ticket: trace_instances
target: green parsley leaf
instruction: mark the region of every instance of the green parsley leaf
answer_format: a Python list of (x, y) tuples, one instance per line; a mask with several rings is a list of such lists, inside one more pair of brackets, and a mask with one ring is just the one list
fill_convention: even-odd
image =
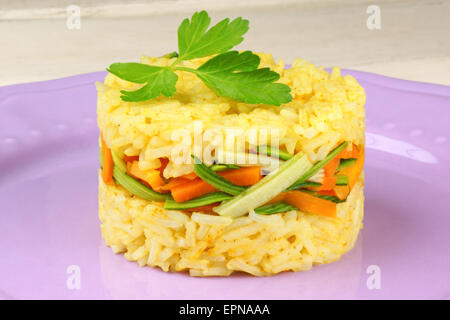
[(250, 51), (245, 51), (240, 53), (237, 51), (230, 51), (219, 55), (209, 60), (202, 65), (197, 69), (202, 71), (211, 73), (224, 72), (247, 71), (252, 71), (257, 69), (260, 63), (260, 59), (258, 55), (254, 54)]
[(137, 63), (114, 63), (106, 70), (122, 79), (132, 82), (146, 85), (135, 91), (129, 91), (121, 90), (122, 95), (121, 97), (123, 101), (134, 102), (150, 100), (162, 95), (169, 97), (173, 96), (176, 90), (175, 86), (178, 79), (178, 77), (173, 71), (166, 67), (153, 66)]
[(249, 21), (245, 20), (240, 17), (231, 21), (227, 18), (221, 21), (207, 31), (211, 21), (210, 17), (206, 11), (197, 12), (192, 16), (191, 21), (187, 18), (182, 22), (178, 30), (178, 46), (179, 56), (178, 60), (187, 60), (204, 57), (214, 54), (224, 53), (243, 41), (243, 36), (249, 29)]
[(209, 60), (197, 69), (195, 73), (208, 87), (218, 95), (228, 97), (235, 100), (251, 104), (263, 104), (279, 106), (292, 100), (289, 86), (279, 83), (273, 83), (281, 78), (279, 74), (267, 68), (257, 69), (260, 61), (259, 57), (249, 51), (241, 53), (235, 51), (231, 51), (219, 55)]
[[(183, 21), (178, 30), (178, 45), (179, 53), (173, 52), (162, 56), (169, 59), (176, 58), (171, 65), (165, 67), (148, 65), (137, 63), (114, 63), (106, 70), (122, 79), (135, 83), (144, 84), (141, 88), (135, 91), (128, 91), (122, 90), (122, 100), (132, 102), (146, 101), (161, 96), (171, 97), (175, 94), (178, 77), (174, 71), (182, 71), (194, 73), (213, 91), (220, 96), (225, 96), (238, 101), (253, 104), (280, 105), (291, 101), (290, 89), (286, 84), (276, 83), (280, 78), (279, 74), (267, 68), (258, 69), (261, 59), (250, 51), (240, 52), (228, 50), (243, 41), (243, 35), (249, 30), (249, 22), (239, 17), (233, 20), (224, 19), (208, 30), (211, 20), (206, 11), (197, 12), (189, 19)], [(204, 57), (212, 55), (217, 55), (196, 69), (191, 68), (181, 65), (181, 61)]]

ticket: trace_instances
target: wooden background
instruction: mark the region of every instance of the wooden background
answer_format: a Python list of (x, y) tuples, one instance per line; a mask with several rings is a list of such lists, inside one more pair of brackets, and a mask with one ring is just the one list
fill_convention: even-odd
[[(25, 0), (0, 0), (0, 85), (43, 80), (102, 70), (113, 62), (138, 61), (141, 54), (158, 56), (176, 49), (176, 29), (183, 18), (191, 15), (196, 10), (207, 9), (216, 23), (221, 18), (242, 16), (250, 20), (251, 28), (239, 48), (272, 53), (276, 59), (283, 58), (288, 64), (294, 57), (300, 57), (325, 67), (335, 66), (373, 72), (399, 78), (450, 85), (450, 1), (429, 1), (407, 0), (387, 1), (325, 0), (321, 1), (305, 0), (235, 0), (224, 1), (190, 0), (127, 1), (121, 0), (91, 1), (43, 0), (39, 1)], [(368, 30), (366, 23), (369, 15), (366, 11), (369, 5), (377, 5), (381, 10), (381, 30)], [(68, 17), (66, 9), (70, 5), (78, 5), (81, 11), (80, 29), (69, 29), (66, 24)]]

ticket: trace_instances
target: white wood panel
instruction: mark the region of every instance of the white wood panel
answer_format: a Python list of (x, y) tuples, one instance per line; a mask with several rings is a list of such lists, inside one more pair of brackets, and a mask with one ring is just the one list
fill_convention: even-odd
[[(450, 85), (450, 18), (450, 1), (422, 1), (414, 0), (392, 1), (334, 1), (314, 2), (305, 0), (259, 1), (254, 0), (223, 2), (198, 0), (178, 1), (174, 0), (142, 2), (136, 1), (121, 12), (113, 10), (123, 7), (120, 0), (112, 0), (97, 6), (95, 1), (68, 1), (67, 3), (79, 3), (82, 11), (81, 26), (80, 30), (69, 30), (66, 26), (65, 6), (58, 7), (52, 6), (53, 1), (41, 1), (39, 5), (27, 5), (28, 1), (11, 1), (0, 0), (0, 37), (1, 41), (0, 60), (0, 85), (49, 79), (100, 70), (117, 61), (138, 61), (140, 54), (159, 55), (176, 49), (176, 30), (181, 20), (192, 12), (194, 4), (203, 3), (211, 13), (214, 21), (227, 17), (242, 16), (251, 20), (251, 28), (240, 48), (274, 53), (275, 58), (284, 58), (287, 63), (297, 56), (326, 67), (337, 66), (379, 73), (395, 77)], [(381, 30), (369, 30), (366, 25), (367, 5), (375, 2), (381, 9)], [(148, 9), (133, 13), (140, 6)], [(16, 15), (21, 12), (22, 16), (14, 18), (11, 12)], [(44, 16), (35, 15), (38, 9)], [(57, 3), (66, 4), (64, 0)]]

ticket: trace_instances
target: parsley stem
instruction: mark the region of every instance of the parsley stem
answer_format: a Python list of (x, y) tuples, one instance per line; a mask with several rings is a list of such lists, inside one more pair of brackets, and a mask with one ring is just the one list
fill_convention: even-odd
[(175, 66), (181, 61), (179, 57), (179, 55), (176, 60), (170, 65), (171, 68)]
[(196, 74), (197, 74), (197, 70), (192, 68), (179, 66), (178, 67), (174, 67), (171, 69), (175, 70), (184, 71), (190, 72)]

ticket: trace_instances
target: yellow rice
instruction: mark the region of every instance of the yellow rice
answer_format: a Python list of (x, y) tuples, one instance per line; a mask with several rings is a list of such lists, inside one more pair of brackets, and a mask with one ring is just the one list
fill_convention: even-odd
[[(338, 68), (334, 68), (331, 74), (301, 59), (294, 60), (290, 69), (286, 69), (282, 59), (277, 64), (269, 54), (260, 54), (262, 67), (269, 67), (281, 74), (280, 81), (292, 87), (293, 102), (277, 107), (239, 103), (217, 96), (192, 74), (178, 71), (177, 93), (171, 98), (162, 97), (141, 103), (128, 103), (120, 99), (120, 90), (133, 90), (140, 87), (109, 74), (103, 83), (97, 83), (98, 95), (98, 125), (108, 146), (116, 151), (119, 156), (139, 156), (139, 166), (142, 171), (160, 167), (159, 157), (169, 157), (169, 163), (163, 173), (166, 178), (175, 177), (193, 172), (193, 164), (177, 163), (172, 157), (172, 151), (180, 142), (181, 137), (175, 133), (180, 129), (188, 130), (194, 140), (194, 123), (201, 123), (202, 129), (224, 131), (230, 128), (241, 128), (245, 134), (270, 127), (277, 136), (280, 146), (291, 153), (302, 150), (312, 163), (323, 159), (338, 142), (345, 140), (364, 147), (365, 92), (352, 76), (341, 76)], [(362, 225), (363, 209), (363, 177), (361, 176), (345, 203), (339, 204), (337, 218), (329, 218), (297, 211), (269, 216), (256, 215), (252, 211), (246, 216), (234, 219), (206, 214), (164, 210), (161, 203), (147, 201), (132, 195), (119, 186), (108, 186), (99, 181), (99, 207), (103, 239), (115, 252), (124, 252), (126, 258), (143, 265), (157, 266), (166, 271), (188, 270), (192, 276), (230, 275), (233, 271), (243, 271), (260, 277), (288, 270), (296, 271), (309, 269), (314, 264), (334, 261), (353, 246)], [(169, 65), (173, 59), (142, 57), (142, 63), (157, 65)], [(185, 66), (196, 67), (208, 58), (184, 62)], [(213, 141), (203, 141), (203, 148), (214, 148)], [(255, 141), (246, 140), (246, 145), (251, 148)]]

